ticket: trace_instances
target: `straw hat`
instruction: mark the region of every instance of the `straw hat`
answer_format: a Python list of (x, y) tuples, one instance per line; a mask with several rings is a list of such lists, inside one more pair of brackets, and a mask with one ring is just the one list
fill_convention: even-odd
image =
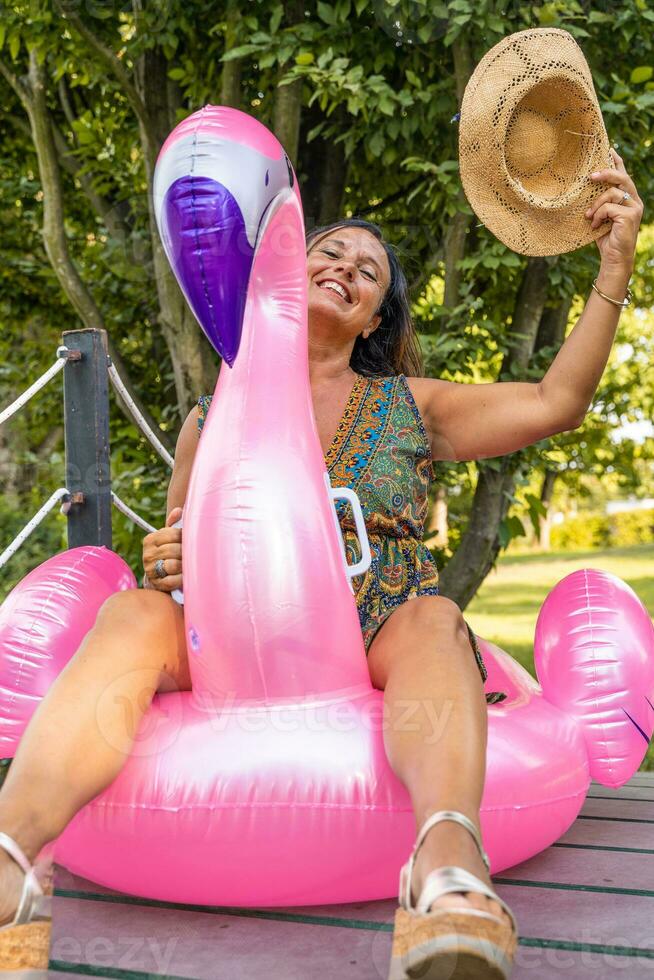
[(592, 231), (585, 212), (606, 186), (590, 179), (591, 172), (614, 166), (608, 150), (610, 146), (588, 64), (571, 33), (554, 27), (519, 31), (506, 37), (485, 54), (468, 81), (461, 104), (459, 135), (460, 174), (464, 190), (473, 211), (495, 236), (514, 251), (528, 256), (547, 256), (572, 251), (602, 236), (610, 226), (608, 219)]

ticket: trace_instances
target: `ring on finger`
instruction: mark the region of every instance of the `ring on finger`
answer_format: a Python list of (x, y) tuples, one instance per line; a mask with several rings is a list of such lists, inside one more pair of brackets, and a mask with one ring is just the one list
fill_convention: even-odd
[(157, 578), (162, 578), (166, 577), (165, 564), (165, 559), (157, 559), (154, 565), (154, 573)]

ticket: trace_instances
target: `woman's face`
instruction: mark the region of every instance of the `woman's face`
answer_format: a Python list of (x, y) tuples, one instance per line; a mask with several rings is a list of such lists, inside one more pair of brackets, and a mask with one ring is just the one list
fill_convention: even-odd
[[(335, 331), (340, 338), (354, 341), (359, 334), (371, 334), (382, 319), (376, 312), (381, 305), (390, 282), (390, 269), (384, 246), (369, 232), (361, 228), (344, 227), (333, 229), (311, 243), (307, 256), (309, 326), (312, 333), (333, 335)], [(327, 280), (342, 285), (347, 295), (341, 295), (341, 290), (328, 287)]]

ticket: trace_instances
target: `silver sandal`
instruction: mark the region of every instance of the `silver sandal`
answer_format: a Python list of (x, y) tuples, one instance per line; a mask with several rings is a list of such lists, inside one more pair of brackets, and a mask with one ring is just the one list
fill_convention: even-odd
[[(490, 872), (490, 863), (475, 825), (466, 815), (458, 811), (442, 810), (431, 814), (421, 827), (409, 860), (400, 871), (399, 899), (400, 907), (396, 910), (389, 980), (468, 980), (479, 977), (489, 980), (506, 980), (510, 975), (518, 937), (517, 921), (507, 904), (479, 878), (461, 867), (447, 866), (430, 872), (415, 905), (411, 901), (411, 878), (417, 853), (429, 829), (442, 820), (452, 820), (466, 827), (474, 838), (485, 866)], [(473, 908), (438, 908), (429, 912), (431, 904), (443, 895), (456, 892), (475, 892), (497, 901), (510, 918), (510, 924), (489, 912)]]
[(12, 921), (0, 927), (0, 972), (23, 970), (48, 969), (51, 928), (52, 883), (48, 879), (51, 875), (53, 846), (49, 845), (41, 851), (36, 862), (32, 866), (16, 841), (4, 832), (0, 832), (0, 845), (22, 869), (25, 874), (21, 895)]

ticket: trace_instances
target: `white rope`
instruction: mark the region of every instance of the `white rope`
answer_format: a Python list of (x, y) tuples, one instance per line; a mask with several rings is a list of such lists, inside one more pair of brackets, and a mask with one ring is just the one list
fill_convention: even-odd
[[(51, 380), (66, 364), (65, 352), (68, 350), (64, 347), (59, 347), (57, 351), (58, 360), (51, 367), (13, 402), (5, 409), (0, 414), (0, 425), (10, 418), (16, 412), (35, 394)], [(58, 354), (62, 350), (64, 354)]]
[[(56, 490), (0, 555), (0, 569), (7, 562), (60, 499), (69, 493), (67, 488), (63, 487)], [(111, 495), (113, 504), (139, 526), (149, 532), (157, 530), (145, 521), (130, 508), (112, 491)], [(64, 503), (60, 509), (61, 514), (68, 510), (71, 505)]]
[(0, 556), (0, 569), (8, 560), (18, 549), (26, 539), (54, 506), (60, 498), (69, 493), (68, 489), (64, 487), (55, 491), (46, 502), (18, 534), (11, 543)]
[(121, 395), (129, 409), (137, 425), (155, 449), (172, 470), (174, 462), (173, 458), (165, 448), (147, 422), (137, 407), (129, 392), (123, 383), (113, 363), (109, 363), (108, 372), (114, 386)]
[(139, 516), (112, 491), (111, 493), (112, 501), (117, 508), (130, 519), (144, 530), (151, 532), (155, 531), (156, 529)]

